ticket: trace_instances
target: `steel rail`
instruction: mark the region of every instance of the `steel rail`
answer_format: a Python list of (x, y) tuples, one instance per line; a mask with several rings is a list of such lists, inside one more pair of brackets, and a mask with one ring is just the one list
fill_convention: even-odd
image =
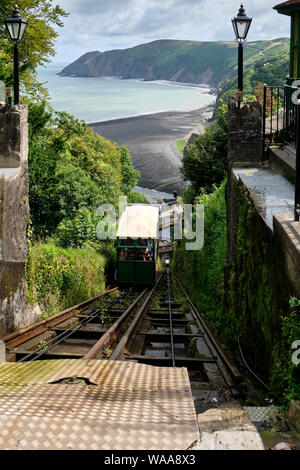
[(187, 293), (176, 276), (174, 275), (176, 281), (180, 288), (184, 294), (191, 308), (193, 313), (199, 322), (204, 331), (204, 335), (206, 343), (224, 379), (228, 386), (232, 389), (234, 385), (242, 380), (242, 377), (240, 373), (234, 365), (230, 363), (216, 342), (214, 338), (206, 324), (201, 316)]
[[(25, 335), (27, 340), (40, 335), (44, 331), (48, 329), (61, 323), (67, 319), (74, 310), (78, 310), (83, 309), (82, 312), (84, 312), (90, 305), (92, 303), (99, 299), (100, 299), (111, 293), (115, 292), (119, 288), (113, 288), (99, 295), (65, 310), (44, 320), (40, 322), (13, 333), (1, 339), (6, 345), (6, 347), (10, 347), (10, 343), (16, 343), (17, 339), (18, 338), (22, 339)], [(38, 330), (38, 334), (34, 334), (36, 330)], [(43, 330), (42, 332), (39, 330)], [(28, 334), (29, 338), (27, 338)]]
[[(21, 359), (16, 362), (23, 362), (27, 361), (32, 358), (32, 362), (38, 359), (46, 354), (56, 346), (76, 332), (80, 330), (84, 326), (88, 324), (104, 310), (110, 306), (120, 302), (126, 295), (124, 296), (120, 296), (114, 299), (106, 304), (102, 307), (96, 310), (97, 311), (83, 319), (76, 325), (70, 327), (63, 332), (58, 335), (47, 342), (47, 343)], [(36, 354), (40, 352), (37, 356)]]
[(134, 301), (121, 316), (114, 323), (108, 330), (92, 348), (84, 357), (85, 360), (97, 359), (101, 359), (103, 356), (104, 348), (108, 348), (112, 346), (113, 342), (115, 341), (118, 334), (118, 331), (123, 323), (127, 320), (130, 315), (139, 302), (147, 293), (148, 289), (145, 289)]
[(109, 356), (109, 360), (121, 360), (125, 349), (131, 337), (139, 322), (143, 316), (146, 312), (153, 295), (157, 288), (160, 283), (163, 276), (162, 272), (155, 286), (151, 290), (147, 296), (145, 300), (125, 333), (110, 357)]
[(174, 346), (173, 326), (172, 314), (171, 299), (171, 288), (170, 275), (169, 268), (167, 268), (167, 275), (168, 295), (168, 307), (169, 311), (170, 331), (171, 348), (172, 356), (172, 366), (175, 367), (176, 367), (175, 351)]

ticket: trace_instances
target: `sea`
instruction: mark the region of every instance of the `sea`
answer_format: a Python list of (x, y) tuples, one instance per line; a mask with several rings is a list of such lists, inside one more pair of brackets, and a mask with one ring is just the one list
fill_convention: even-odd
[(147, 82), (142, 80), (126, 80), (108, 77), (102, 78), (90, 78), (62, 77), (58, 75), (66, 64), (51, 64), (44, 68), (38, 68), (38, 78), (49, 91), (51, 105), (55, 110), (67, 112), (87, 122), (92, 123), (166, 111), (189, 111), (203, 107), (215, 102), (215, 96), (210, 93), (210, 89), (204, 85), (189, 85), (160, 81)]

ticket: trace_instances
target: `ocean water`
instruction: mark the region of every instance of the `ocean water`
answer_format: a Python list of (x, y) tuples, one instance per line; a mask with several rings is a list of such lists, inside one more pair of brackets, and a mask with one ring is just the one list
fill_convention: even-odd
[(189, 111), (203, 107), (214, 102), (215, 98), (209, 91), (208, 87), (174, 84), (167, 82), (145, 82), (141, 80), (124, 80), (112, 78), (84, 78), (62, 77), (57, 75), (65, 65), (50, 64), (47, 68), (40, 68), (38, 72), (39, 81), (46, 82), (44, 86), (48, 88), (53, 108), (59, 111), (66, 111), (71, 114), (90, 123), (164, 111)]

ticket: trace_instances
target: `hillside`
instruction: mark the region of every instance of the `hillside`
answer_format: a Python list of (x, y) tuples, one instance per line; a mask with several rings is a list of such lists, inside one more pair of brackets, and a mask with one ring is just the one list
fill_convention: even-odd
[[(214, 86), (218, 86), (231, 77), (237, 66), (237, 44), (233, 42), (202, 42), (171, 40), (159, 40), (153, 42), (122, 50), (115, 50), (104, 52), (95, 51), (87, 53), (62, 70), (60, 75), (65, 76), (92, 77), (101, 77), (105, 76), (118, 77), (126, 79), (141, 78), (145, 80), (166, 80), (187, 83), (199, 83)], [(268, 41), (247, 42), (244, 52), (245, 67), (251, 66), (264, 56), (269, 57), (287, 51), (289, 47), (289, 39), (282, 38)]]
[[(271, 86), (281, 85), (285, 83), (285, 79), (289, 72), (289, 52), (282, 52), (275, 56), (266, 58), (266, 57), (259, 60), (254, 64), (248, 67), (244, 75), (244, 96), (249, 98), (253, 95), (253, 91), (257, 83), (261, 86), (264, 84)], [(235, 96), (236, 92), (236, 78), (229, 80), (219, 89), (218, 98), (222, 98), (227, 103), (229, 96)]]

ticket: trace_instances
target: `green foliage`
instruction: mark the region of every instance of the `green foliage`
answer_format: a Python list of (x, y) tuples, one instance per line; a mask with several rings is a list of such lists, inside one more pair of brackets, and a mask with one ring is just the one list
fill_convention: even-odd
[(52, 235), (60, 223), (70, 221), (77, 215), (78, 211), (88, 211), (94, 214), (98, 206), (104, 203), (109, 203), (117, 207), (121, 195), (128, 194), (138, 181), (139, 173), (133, 169), (131, 158), (126, 148), (120, 147), (113, 143), (94, 133), (85, 123), (63, 112), (55, 113), (48, 111), (45, 103), (31, 104), (29, 108), (29, 126), (30, 132), (29, 161), (30, 205), (33, 231), (36, 236)]
[(207, 126), (203, 134), (198, 137), (192, 145), (188, 146), (184, 153), (183, 162), (182, 173), (185, 179), (191, 182), (191, 186), (190, 190), (194, 194), (198, 194), (202, 187), (207, 191), (212, 191), (214, 184), (221, 184), (225, 176), (227, 165), (227, 106), (221, 102), (218, 108), (215, 121)]
[(282, 325), (282, 337), (281, 341), (277, 346), (273, 353), (274, 361), (271, 373), (271, 386), (273, 395), (284, 399), (284, 402), (288, 404), (292, 399), (299, 400), (300, 398), (300, 364), (297, 365), (293, 363), (292, 356), (294, 351), (292, 348), (294, 341), (300, 341), (300, 300), (296, 298), (290, 298), (290, 311), (288, 315), (281, 317)]
[(224, 325), (222, 314), (222, 304), (224, 293), (224, 270), (226, 263), (226, 215), (225, 192), (226, 181), (224, 181), (219, 188), (215, 187), (212, 193), (208, 194), (203, 191), (201, 195), (195, 199), (195, 204), (204, 204), (205, 218), (205, 241), (203, 249), (198, 251), (186, 251), (185, 246), (186, 240), (177, 243), (175, 252), (172, 263), (172, 269), (174, 269), (183, 284), (186, 288), (199, 309), (204, 315), (212, 327), (214, 331), (222, 336), (228, 328), (228, 334), (232, 334), (232, 325)]
[(197, 346), (197, 338), (192, 338), (189, 343), (187, 349), (187, 351), (190, 357), (197, 358), (201, 357), (200, 356)]
[(176, 142), (176, 147), (177, 151), (181, 154), (183, 154), (183, 152), (187, 144), (186, 140), (180, 140)]
[(137, 192), (132, 192), (128, 194), (127, 193), (128, 203), (139, 203), (143, 204), (148, 203), (148, 201), (144, 194), (136, 193)]
[[(266, 84), (269, 86), (283, 85), (289, 72), (289, 58), (288, 51), (284, 52), (281, 52), (277, 55), (264, 57), (245, 71), (244, 78), (244, 99), (248, 100), (253, 98), (253, 91), (258, 81), (261, 85)], [(218, 98), (228, 103), (229, 97), (236, 97), (237, 87), (237, 79), (235, 78), (226, 82), (219, 93)]]
[(38, 302), (42, 309), (44, 314), (51, 315), (77, 304), (102, 292), (105, 288), (105, 273), (109, 263), (111, 263), (111, 255), (109, 251), (102, 254), (91, 248), (79, 249), (70, 248), (66, 249), (59, 248), (52, 243), (45, 244), (39, 243), (30, 246), (29, 259), (26, 270), (26, 275), (28, 283), (28, 288), (27, 299), (28, 303), (33, 303)]
[(291, 304), (293, 310), (289, 312), (289, 290), (286, 280), (286, 275), (282, 261), (282, 255), (268, 228), (264, 225), (246, 189), (241, 186), (234, 185), (231, 189), (234, 204), (231, 210), (237, 222), (234, 233), (234, 258), (226, 279), (223, 309), (223, 319), (225, 327), (230, 323), (234, 326), (232, 332), (232, 340), (227, 334), (224, 339), (229, 346), (235, 346), (235, 336), (239, 336), (245, 357), (252, 370), (262, 377), (265, 383), (269, 385), (272, 397), (280, 404), (288, 404), (290, 399), (299, 395), (299, 373), (292, 362), (292, 351), (291, 346), (293, 338), (299, 339), (299, 312), (293, 311), (298, 302), (294, 299)]
[(43, 352), (47, 350), (47, 343), (48, 342), (44, 340), (40, 340), (37, 346), (37, 349), (43, 348), (41, 347), (45, 346), (46, 346), (46, 347), (45, 347), (42, 349), (41, 350), (41, 352)]
[[(62, 8), (57, 5), (53, 5), (51, 0), (23, 0), (20, 4), (20, 12), (23, 18), (28, 20), (28, 26), (24, 37), (19, 46), (20, 52), (20, 80), (24, 91), (29, 95), (31, 100), (37, 100), (42, 92), (45, 96), (46, 92), (36, 79), (36, 70), (38, 66), (45, 65), (51, 57), (55, 55), (54, 45), (58, 34), (58, 28), (63, 26), (62, 19), (68, 15)], [(8, 85), (12, 85), (13, 81), (13, 44), (9, 39), (4, 24), (4, 20), (11, 16), (14, 4), (9, 0), (1, 0), (0, 11), (0, 80), (2, 80)]]
[(132, 160), (127, 148), (123, 146), (120, 150), (121, 150), (121, 154), (120, 158), (121, 164), (121, 174), (122, 178), (121, 189), (124, 194), (127, 195), (131, 192), (132, 188), (135, 186), (141, 175), (139, 171), (135, 170), (132, 165)]
[(57, 228), (56, 234), (56, 238), (58, 245), (62, 247), (66, 247), (71, 246), (77, 248), (81, 248), (88, 243), (98, 243), (99, 241), (96, 234), (96, 227), (100, 219), (99, 217), (93, 215), (87, 210), (80, 209), (77, 213), (74, 218), (70, 220), (66, 220), (60, 223)]

